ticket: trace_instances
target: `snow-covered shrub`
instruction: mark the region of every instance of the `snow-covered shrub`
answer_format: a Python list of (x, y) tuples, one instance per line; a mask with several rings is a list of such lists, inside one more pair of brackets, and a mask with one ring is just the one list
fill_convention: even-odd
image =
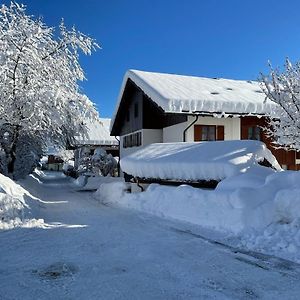
[(104, 176), (108, 176), (109, 175), (114, 176), (117, 166), (117, 162), (111, 154), (107, 154), (107, 153), (103, 148), (99, 147), (95, 149), (94, 154), (90, 154), (90, 151), (87, 149), (82, 149), (80, 154), (81, 156), (79, 163), (78, 172), (81, 173), (87, 173), (87, 172), (95, 174)]
[(103, 148), (99, 147), (97, 148), (96, 148), (94, 153), (91, 159), (93, 173), (99, 174), (105, 176), (109, 175), (113, 176), (115, 172), (116, 166), (117, 168), (117, 163), (113, 156), (111, 154), (107, 154), (105, 150)]

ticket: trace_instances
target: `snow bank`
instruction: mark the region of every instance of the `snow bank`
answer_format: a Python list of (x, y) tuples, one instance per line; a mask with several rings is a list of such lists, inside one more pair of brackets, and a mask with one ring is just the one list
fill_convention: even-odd
[(97, 190), (100, 186), (101, 184), (106, 183), (111, 183), (116, 182), (123, 181), (123, 178), (118, 177), (104, 176), (93, 176), (81, 175), (83, 176), (79, 176), (74, 182), (74, 186), (75, 185), (77, 190), (81, 191), (86, 190)]
[(258, 172), (256, 168), (253, 172), (245, 173), (225, 180), (214, 190), (197, 189), (186, 185), (175, 187), (162, 186), (154, 183), (144, 193), (129, 194), (125, 192), (127, 186), (123, 183), (102, 185), (95, 194), (95, 198), (104, 203), (150, 213), (159, 216), (184, 221), (231, 234), (238, 237), (240, 245), (251, 249), (270, 253), (300, 262), (300, 172), (291, 171), (277, 172)]
[(241, 199), (239, 191), (235, 191), (227, 192), (196, 189), (186, 185), (175, 187), (162, 186), (155, 184), (150, 185), (146, 192), (134, 194), (128, 194), (124, 193), (126, 186), (121, 184), (113, 185), (107, 184), (98, 189), (96, 196), (101, 202), (110, 203), (115, 205), (150, 213), (159, 216), (183, 221), (215, 229), (221, 231), (228, 231), (234, 233), (238, 233), (248, 228), (258, 229), (266, 227), (272, 221), (269, 212), (270, 207), (258, 198), (249, 200), (249, 198)]
[[(32, 212), (38, 204), (38, 201), (34, 200), (31, 194), (19, 184), (4, 175), (0, 174), (0, 230), (9, 229), (16, 227), (34, 227), (41, 226), (45, 222), (41, 219), (37, 219), (31, 218)], [(38, 172), (37, 176), (41, 176), (43, 174), (41, 172), (37, 171)]]
[(259, 166), (259, 162), (266, 160), (277, 170), (281, 169), (275, 158), (263, 142), (244, 140), (242, 141), (224, 141), (191, 143), (158, 143), (149, 145), (120, 160), (122, 171), (135, 177), (174, 180), (188, 180), (192, 181), (203, 180), (221, 180), (247, 171), (251, 168), (265, 168)]
[(1, 174), (0, 175), (0, 229), (7, 229), (16, 225), (23, 218), (24, 210), (27, 206), (24, 200), (23, 196), (27, 193), (22, 187), (9, 178)]
[(98, 200), (103, 204), (116, 203), (125, 196), (125, 192), (127, 188), (126, 184), (125, 184), (124, 180), (118, 180), (120, 181), (110, 182), (104, 182), (100, 184), (97, 190), (94, 194), (94, 198)]

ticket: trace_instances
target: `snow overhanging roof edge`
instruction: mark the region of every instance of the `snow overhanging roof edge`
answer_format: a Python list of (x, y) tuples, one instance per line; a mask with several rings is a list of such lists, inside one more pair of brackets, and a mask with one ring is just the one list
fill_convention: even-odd
[[(177, 110), (172, 110), (165, 106), (163, 102), (167, 103), (168, 102), (175, 99), (169, 99), (162, 95), (158, 90), (153, 87), (141, 77), (138, 73), (156, 74), (187, 77), (196, 78), (202, 78), (204, 79), (217, 80), (213, 78), (198, 77), (194, 76), (179, 75), (163, 73), (149, 72), (130, 69), (125, 74), (122, 83), (114, 113), (111, 120), (110, 127), (110, 133), (114, 126), (116, 118), (118, 114), (119, 108), (121, 104), (124, 91), (127, 83), (129, 79), (133, 81), (142, 91), (167, 113), (188, 114), (192, 115), (204, 113), (206, 114), (209, 113), (212, 115), (216, 114), (237, 115), (263, 115), (267, 116), (270, 115), (267, 108), (265, 112), (247, 112), (243, 111), (237, 112), (229, 111), (213, 111), (209, 112), (204, 110), (183, 110), (185, 109)], [(247, 82), (246, 80), (223, 79), (233, 82)], [(193, 101), (201, 101), (200, 99), (196, 99)], [(270, 103), (267, 107), (270, 108)], [(252, 81), (248, 81), (253, 82), (257, 83), (258, 82)]]

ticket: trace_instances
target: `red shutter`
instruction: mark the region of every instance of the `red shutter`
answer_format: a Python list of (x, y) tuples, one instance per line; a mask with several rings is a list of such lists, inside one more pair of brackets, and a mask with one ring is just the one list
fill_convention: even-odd
[(200, 125), (194, 125), (194, 141), (201, 141), (202, 137), (202, 126)]
[(217, 140), (224, 140), (224, 126), (217, 126)]

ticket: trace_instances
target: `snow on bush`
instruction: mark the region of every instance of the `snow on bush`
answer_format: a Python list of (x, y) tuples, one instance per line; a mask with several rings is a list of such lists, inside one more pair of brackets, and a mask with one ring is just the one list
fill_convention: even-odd
[(120, 163), (122, 171), (135, 177), (146, 178), (151, 178), (171, 180), (190, 180), (194, 181), (201, 180), (221, 180), (247, 171), (251, 168), (263, 168), (258, 164), (267, 161), (276, 169), (281, 169), (275, 158), (263, 142), (256, 141), (245, 140), (241, 141), (224, 141), (193, 143), (159, 143), (149, 145), (121, 159)]
[(117, 166), (117, 162), (111, 154), (107, 154), (107, 153), (103, 148), (99, 147), (97, 147), (92, 155), (89, 150), (90, 149), (82, 149), (81, 152), (81, 157), (79, 163), (78, 172), (81, 173), (87, 173), (87, 172), (98, 175), (106, 176), (111, 175), (109, 176), (113, 176), (116, 170)]

